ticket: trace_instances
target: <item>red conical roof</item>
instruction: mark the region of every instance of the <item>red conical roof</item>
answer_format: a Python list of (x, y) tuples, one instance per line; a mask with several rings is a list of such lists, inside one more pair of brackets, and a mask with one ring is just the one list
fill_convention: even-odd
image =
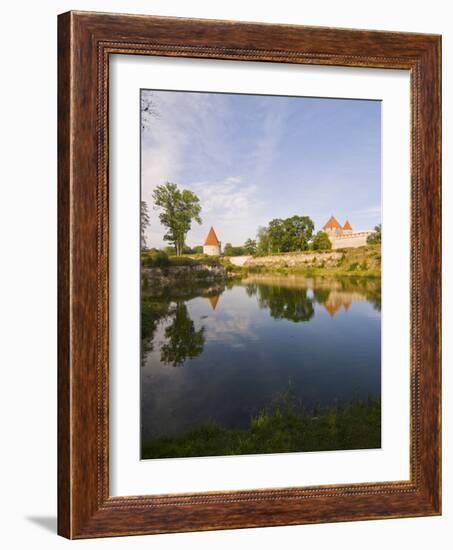
[(211, 296), (208, 298), (210, 302), (212, 309), (215, 310), (219, 299), (219, 295), (215, 295), (217, 296)]
[(213, 228), (214, 227), (211, 227), (205, 240), (204, 245), (220, 245), (220, 241), (219, 241)]
[(343, 224), (343, 229), (346, 230), (352, 230), (352, 228), (348, 220), (347, 219), (344, 225)]
[(336, 303), (324, 303), (323, 305), (331, 317), (333, 317), (339, 309), (341, 305), (342, 304)]
[(341, 226), (334, 216), (331, 216), (327, 222), (324, 226), (323, 229), (341, 229)]

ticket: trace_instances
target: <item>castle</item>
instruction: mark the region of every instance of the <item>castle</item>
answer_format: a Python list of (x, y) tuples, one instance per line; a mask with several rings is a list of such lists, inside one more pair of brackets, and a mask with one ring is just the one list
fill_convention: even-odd
[[(342, 227), (333, 214), (322, 228), (322, 231), (326, 232), (332, 244), (332, 249), (350, 248), (363, 246), (367, 244), (367, 238), (373, 231), (364, 231), (354, 232), (350, 223), (347, 219)], [(212, 225), (203, 243), (203, 254), (210, 256), (217, 256), (221, 255), (221, 243), (217, 237)]]
[(366, 231), (354, 232), (351, 225), (348, 220), (341, 226), (337, 219), (332, 215), (323, 227), (322, 230), (327, 233), (332, 244), (332, 249), (347, 248), (363, 246), (367, 244), (367, 238), (373, 231)]
[(218, 239), (213, 227), (211, 227), (205, 240), (203, 246), (203, 253), (209, 256), (219, 256), (221, 253), (221, 243)]

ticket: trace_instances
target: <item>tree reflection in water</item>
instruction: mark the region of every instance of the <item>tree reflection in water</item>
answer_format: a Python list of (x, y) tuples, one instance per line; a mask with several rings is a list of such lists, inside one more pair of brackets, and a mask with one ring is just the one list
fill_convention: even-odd
[(172, 311), (173, 319), (170, 325), (165, 328), (165, 335), (166, 341), (161, 348), (161, 359), (162, 363), (176, 367), (181, 365), (188, 359), (192, 359), (196, 357), (203, 351), (205, 339), (204, 334), (204, 327), (195, 331), (195, 325), (189, 316), (186, 304), (182, 301), (177, 301)]
[(275, 319), (283, 319), (290, 320), (294, 322), (301, 322), (308, 321), (313, 317), (314, 313), (313, 301), (307, 297), (307, 288), (302, 288), (296, 289), (273, 285), (264, 285), (258, 285), (258, 301), (261, 308), (268, 308), (271, 316)]
[[(161, 322), (168, 324), (163, 330), (164, 341), (160, 349), (160, 360), (162, 364), (176, 367), (181, 366), (189, 359), (193, 359), (203, 352), (205, 341), (204, 326), (197, 330), (186, 305), (192, 298), (201, 297), (209, 299), (212, 310), (216, 309), (220, 295), (225, 291), (225, 287), (231, 289), (235, 286), (242, 286), (248, 298), (256, 300), (260, 308), (268, 310), (271, 317), (277, 320), (288, 320), (296, 323), (310, 321), (315, 314), (315, 303), (322, 305), (332, 318), (342, 306), (346, 313), (353, 301), (369, 301), (378, 312), (381, 307), (381, 286), (379, 280), (355, 279), (351, 277), (345, 280), (313, 279), (270, 277), (250, 277), (246, 280), (213, 286), (206, 285), (168, 288), (153, 295), (149, 293), (142, 295), (142, 365), (148, 353), (152, 351), (155, 331)], [(308, 289), (313, 292), (310, 297)]]

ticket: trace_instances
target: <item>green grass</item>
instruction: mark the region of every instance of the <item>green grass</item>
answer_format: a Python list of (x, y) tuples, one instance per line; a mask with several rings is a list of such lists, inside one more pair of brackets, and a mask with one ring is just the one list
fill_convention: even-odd
[[(281, 262), (270, 264), (260, 264), (260, 257), (255, 259), (255, 265), (246, 265), (245, 268), (251, 273), (269, 273), (287, 275), (301, 275), (307, 277), (329, 277), (347, 276), (377, 278), (381, 276), (381, 264), (380, 245), (369, 245), (361, 247), (341, 249), (325, 251), (312, 251), (295, 253), (277, 254), (270, 254), (275, 258), (282, 257)], [(306, 254), (315, 254), (317, 255), (309, 262), (301, 262), (295, 265), (289, 265), (285, 260), (294, 256), (298, 256), (302, 258)], [(332, 258), (329, 254), (342, 254), (339, 259)]]
[(175, 256), (170, 256), (164, 251), (153, 249), (142, 250), (141, 255), (141, 262), (143, 267), (154, 267), (163, 268), (175, 266), (188, 266), (211, 265), (220, 265), (219, 257), (213, 257), (202, 254)]
[(251, 266), (246, 269), (249, 274), (264, 274), (299, 275), (307, 277), (360, 277), (379, 278), (381, 277), (381, 273), (380, 269), (357, 269), (359, 268), (348, 269), (348, 266), (344, 267), (326, 266), (325, 267), (309, 265), (302, 265), (298, 266)]
[(209, 423), (192, 430), (186, 434), (174, 437), (161, 437), (144, 443), (142, 449), (142, 458), (156, 458), (212, 456), (291, 452), (381, 448), (381, 408), (379, 399), (370, 398), (366, 401), (355, 401), (346, 405), (335, 407), (316, 413), (297, 410), (293, 402), (286, 398), (251, 419), (248, 429), (242, 430), (228, 429), (214, 423)]

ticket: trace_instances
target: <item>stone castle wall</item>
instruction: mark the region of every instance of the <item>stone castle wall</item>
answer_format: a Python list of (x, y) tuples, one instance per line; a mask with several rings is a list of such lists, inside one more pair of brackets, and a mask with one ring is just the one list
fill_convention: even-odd
[(367, 244), (367, 237), (373, 232), (369, 231), (361, 231), (363, 232), (358, 232), (347, 235), (339, 236), (329, 236), (332, 243), (332, 249), (351, 248), (363, 246)]

